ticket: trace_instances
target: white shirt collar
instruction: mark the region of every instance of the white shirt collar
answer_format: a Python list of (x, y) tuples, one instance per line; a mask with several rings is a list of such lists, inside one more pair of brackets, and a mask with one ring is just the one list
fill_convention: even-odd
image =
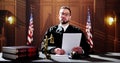
[(57, 25), (63, 27), (64, 31), (66, 31), (67, 27), (68, 29), (69, 24), (63, 25), (61, 24)]

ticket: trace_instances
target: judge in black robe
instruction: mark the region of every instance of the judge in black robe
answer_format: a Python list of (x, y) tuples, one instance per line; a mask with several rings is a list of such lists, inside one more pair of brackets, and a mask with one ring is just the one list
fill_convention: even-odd
[[(77, 47), (78, 50), (79, 51), (77, 52), (82, 51), (84, 55), (89, 55), (90, 46), (87, 42), (87, 40), (83, 32), (81, 32), (83, 31), (79, 29), (81, 28), (78, 28), (72, 25), (70, 25), (70, 22), (69, 24), (71, 17), (71, 11), (69, 7), (64, 6), (60, 8), (59, 14), (59, 18), (60, 24), (55, 26), (50, 27), (45, 34), (45, 37), (46, 35), (49, 39), (51, 35), (52, 34), (54, 38), (54, 43), (52, 43), (48, 41), (48, 53), (59, 54), (59, 51), (61, 56), (61, 54), (63, 54), (65, 53), (60, 51), (64, 51), (64, 50), (61, 49), (62, 45), (62, 41), (63, 33), (82, 33), (82, 35), (81, 42), (79, 47)], [(42, 52), (44, 50), (42, 47)], [(55, 50), (58, 48), (59, 48), (59, 50)], [(76, 48), (72, 48), (75, 49), (76, 51)]]
[[(82, 33), (82, 36), (80, 46), (81, 46), (83, 50), (85, 55), (88, 55), (89, 53), (90, 46), (87, 42), (86, 40), (87, 40), (83, 32), (78, 28), (74, 26), (70, 25), (68, 27), (65, 32), (62, 27), (57, 25), (55, 26), (54, 26), (49, 29), (48, 30), (45, 35), (46, 36), (50, 37), (51, 33), (53, 35), (54, 39), (54, 43), (52, 43), (48, 42), (48, 45), (49, 53), (54, 53), (54, 49), (57, 48), (61, 48), (62, 46), (62, 41), (63, 33)], [(50, 48), (49, 49), (49, 47), (50, 47)]]

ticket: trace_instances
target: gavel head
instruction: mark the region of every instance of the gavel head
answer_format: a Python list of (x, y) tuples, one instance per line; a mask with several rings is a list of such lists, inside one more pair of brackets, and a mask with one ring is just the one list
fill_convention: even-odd
[(84, 55), (79, 53), (75, 51), (72, 51), (69, 57), (71, 59), (80, 59), (84, 58)]
[(71, 54), (71, 58), (74, 59), (79, 59), (81, 54), (78, 54), (78, 52), (72, 51)]

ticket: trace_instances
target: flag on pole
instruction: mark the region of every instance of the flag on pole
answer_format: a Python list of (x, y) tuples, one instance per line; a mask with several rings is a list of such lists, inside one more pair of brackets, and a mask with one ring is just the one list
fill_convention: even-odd
[(87, 17), (86, 28), (87, 40), (87, 41), (90, 45), (91, 48), (93, 48), (93, 44), (92, 35), (91, 31), (92, 33), (91, 25), (90, 12), (89, 7), (88, 10)]
[(33, 30), (34, 32), (33, 23), (33, 14), (31, 12), (30, 16), (29, 25), (27, 38), (27, 45), (31, 45), (31, 44), (33, 41)]

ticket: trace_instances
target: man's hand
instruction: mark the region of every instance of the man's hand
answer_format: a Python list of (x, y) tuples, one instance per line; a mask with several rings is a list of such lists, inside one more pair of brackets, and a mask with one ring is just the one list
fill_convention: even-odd
[(65, 54), (65, 51), (64, 50), (60, 48), (56, 48), (55, 50), (54, 48), (54, 51), (56, 54), (63, 55)]
[(72, 52), (75, 52), (79, 54), (83, 54), (83, 50), (82, 47), (74, 47), (72, 50)]

